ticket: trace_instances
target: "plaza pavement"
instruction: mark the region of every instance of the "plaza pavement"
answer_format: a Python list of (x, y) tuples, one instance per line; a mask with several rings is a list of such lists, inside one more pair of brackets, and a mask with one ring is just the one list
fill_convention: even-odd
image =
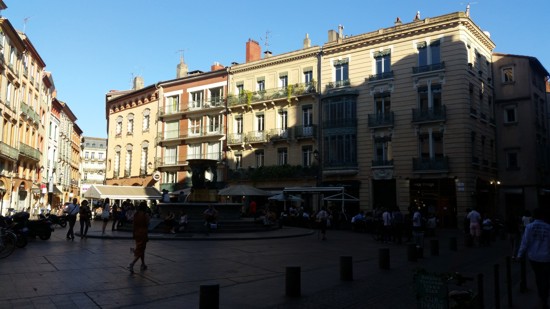
[[(508, 242), (497, 239), (490, 247), (464, 248), (461, 231), (456, 230), (438, 230), (439, 256), (430, 255), (430, 238), (426, 239), (424, 257), (415, 262), (408, 261), (406, 245), (384, 244), (374, 241), (371, 235), (342, 230), (328, 230), (328, 241), (320, 240), (316, 232), (305, 229), (285, 227), (279, 230), (248, 233), (223, 233), (151, 234), (145, 258), (150, 269), (130, 274), (125, 268), (132, 258), (130, 251), (133, 243), (128, 232), (107, 231), (103, 236), (100, 230), (101, 222), (94, 222), (87, 239), (65, 240), (66, 229), (57, 229), (49, 241), (33, 240), (24, 249), (18, 249), (10, 256), (0, 261), (0, 308), (199, 308), (200, 285), (219, 285), (219, 308), (417, 308), (412, 277), (415, 270), (421, 268), (434, 272), (460, 272), (468, 276), (484, 275), (484, 308), (495, 308), (493, 265), (500, 264), (500, 308), (508, 308), (505, 280), (505, 258), (509, 253)], [(512, 263), (514, 308), (536, 308), (537, 301), (533, 277), (528, 266), (527, 293), (519, 293), (519, 263)], [(301, 297), (286, 297), (285, 292), (285, 274), (287, 266), (299, 266), (301, 271)], [(351, 256), (353, 263), (353, 281), (340, 281), (340, 256)], [(388, 248), (390, 252), (390, 270), (379, 269), (379, 248)], [(451, 251), (448, 244), (450, 237), (458, 237), (458, 251)]]

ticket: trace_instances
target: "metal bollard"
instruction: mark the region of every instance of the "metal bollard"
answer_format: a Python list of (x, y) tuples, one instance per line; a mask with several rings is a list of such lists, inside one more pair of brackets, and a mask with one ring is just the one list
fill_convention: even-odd
[(433, 239), (431, 240), (430, 241), (430, 251), (432, 256), (439, 256), (439, 240), (437, 239)]
[(352, 257), (350, 256), (340, 256), (340, 280), (345, 281), (353, 281), (353, 266)]
[(499, 264), (494, 264), (494, 295), (495, 305), (495, 309), (500, 309), (500, 275)]
[(291, 267), (286, 267), (286, 286), (285, 284), (286, 292), (286, 296), (291, 297), (300, 297), (301, 295), (301, 268), (298, 266), (289, 266)]
[(379, 251), (379, 268), (384, 269), (390, 269), (390, 252), (389, 248), (380, 248)]
[(215, 309), (219, 308), (219, 283), (214, 285), (201, 285), (200, 288), (199, 309)]
[(417, 260), (417, 249), (416, 244), (407, 244), (407, 253), (408, 261), (412, 262), (416, 262)]
[(527, 285), (526, 266), (526, 259), (524, 256), (520, 261), (520, 293), (525, 293), (527, 290)]
[(450, 237), (449, 240), (449, 247), (450, 251), (457, 251), (457, 238), (455, 237)]
[(513, 307), (513, 300), (512, 295), (513, 291), (512, 286), (512, 280), (511, 261), (511, 257), (509, 256), (507, 257), (506, 258), (506, 278), (507, 288), (507, 292), (508, 298), (507, 296), (508, 303), (508, 307), (511, 308)]

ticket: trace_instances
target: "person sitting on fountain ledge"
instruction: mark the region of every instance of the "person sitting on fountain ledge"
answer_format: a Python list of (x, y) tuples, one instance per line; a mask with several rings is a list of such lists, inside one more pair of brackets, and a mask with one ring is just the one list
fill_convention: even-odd
[(213, 228), (217, 228), (218, 212), (214, 207), (214, 206), (210, 204), (206, 210), (203, 213), (204, 218), (208, 233)]

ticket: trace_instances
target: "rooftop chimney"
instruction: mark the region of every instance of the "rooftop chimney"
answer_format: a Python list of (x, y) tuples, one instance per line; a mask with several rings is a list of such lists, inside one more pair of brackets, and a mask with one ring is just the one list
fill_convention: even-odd
[(177, 71), (176, 78), (180, 78), (185, 77), (188, 75), (188, 67), (184, 60), (183, 56), (180, 57), (180, 62), (177, 66)]
[(309, 35), (310, 34), (306, 33), (306, 36), (304, 40), (303, 41), (303, 46), (304, 50), (305, 48), (309, 48), (311, 45), (311, 40), (309, 39)]
[(258, 42), (251, 39), (249, 39), (246, 44), (246, 61), (247, 63), (253, 61), (260, 60), (261, 58), (261, 48)]
[(334, 30), (332, 30), (332, 29), (328, 31), (328, 43), (337, 41), (338, 37), (338, 33)]
[(272, 56), (272, 52), (268, 50), (267, 49), (264, 53), (264, 59), (266, 58), (270, 58)]
[(211, 67), (211, 71), (214, 71), (224, 69), (225, 67), (218, 62), (214, 62)]
[(140, 76), (135, 76), (133, 82), (133, 90), (138, 90), (144, 88), (144, 81), (142, 77)]

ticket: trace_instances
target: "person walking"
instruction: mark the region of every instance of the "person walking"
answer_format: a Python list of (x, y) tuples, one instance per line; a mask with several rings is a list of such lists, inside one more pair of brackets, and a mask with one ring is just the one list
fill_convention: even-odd
[(418, 248), (423, 248), (424, 246), (424, 237), (423, 220), (422, 215), (419, 209), (415, 209), (412, 219), (412, 232), (413, 240), (417, 247)]
[(321, 210), (316, 214), (316, 220), (319, 226), (320, 232), (322, 236), (322, 240), (327, 240), (326, 235), (327, 221), (329, 220), (329, 216), (330, 216), (326, 209), (327, 208), (323, 206)]
[(470, 234), (472, 237), (472, 241), (473, 245), (478, 245), (480, 244), (481, 228), (482, 219), (480, 213), (475, 210), (477, 209), (473, 209), (468, 213), (467, 218), (468, 219), (470, 224)]
[(549, 308), (548, 300), (550, 288), (550, 228), (548, 212), (540, 208), (536, 208), (533, 213), (534, 221), (526, 226), (518, 252), (517, 259), (521, 259), (526, 256), (528, 259), (534, 272), (538, 295), (541, 303), (541, 308)]
[(88, 201), (84, 199), (81, 203), (81, 206), (79, 211), (80, 223), (80, 237), (83, 238), (87, 238), (87, 233), (89, 228), (91, 224), (90, 219), (91, 221), (91, 211), (88, 205)]
[(107, 226), (109, 219), (111, 207), (110, 204), (110, 199), (108, 198), (106, 198), (103, 203), (102, 208), (103, 208), (101, 216), (102, 221), (103, 219), (102, 231), (102, 235), (105, 234), (105, 230)]
[(127, 268), (131, 273), (135, 273), (133, 267), (138, 260), (141, 260), (141, 264), (140, 269), (142, 271), (147, 270), (147, 266), (145, 263), (145, 255), (146, 245), (148, 241), (148, 230), (150, 219), (148, 212), (148, 208), (146, 202), (142, 201), (139, 205), (137, 210), (134, 216), (133, 225), (133, 237), (135, 241), (134, 257), (133, 261), (129, 264)]
[(76, 221), (77, 214), (79, 213), (79, 207), (77, 203), (77, 198), (72, 199), (72, 203), (68, 205), (65, 211), (66, 211), (67, 215), (67, 219), (69, 226), (69, 228), (67, 232), (66, 237), (68, 240), (74, 240), (74, 228)]

